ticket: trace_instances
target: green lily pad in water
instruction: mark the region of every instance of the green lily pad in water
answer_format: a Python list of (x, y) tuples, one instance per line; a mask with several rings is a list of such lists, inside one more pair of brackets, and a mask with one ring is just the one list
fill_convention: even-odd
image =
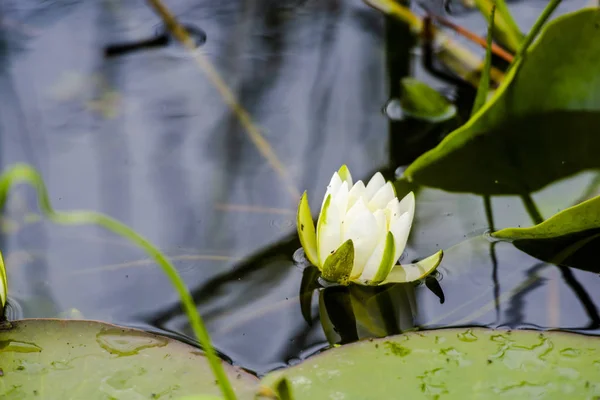
[[(207, 361), (200, 351), (194, 347), (172, 339), (137, 330), (93, 321), (46, 319), (11, 321), (12, 328), (0, 330), (0, 398), (4, 400), (29, 399), (59, 400), (70, 399), (173, 399), (190, 395), (219, 395), (220, 391)], [(253, 399), (258, 380), (249, 374), (224, 362), (224, 366), (239, 399)]]
[(467, 399), (478, 398), (482, 399), (501, 398), (521, 399), (538, 398), (561, 400), (567, 398), (590, 399), (600, 395), (600, 338), (562, 332), (514, 331), (510, 332), (480, 328), (435, 330), (409, 333), (376, 340), (366, 340), (328, 350), (293, 367), (271, 373), (264, 378), (262, 384), (271, 388), (284, 376), (291, 383), (295, 400), (313, 399)]
[(515, 247), (541, 260), (563, 266), (567, 266), (594, 272), (600, 273), (600, 265), (598, 261), (598, 249), (600, 245), (600, 195), (582, 203), (564, 210), (558, 213), (540, 224), (525, 228), (506, 228), (493, 233), (492, 237), (503, 240), (511, 240)]

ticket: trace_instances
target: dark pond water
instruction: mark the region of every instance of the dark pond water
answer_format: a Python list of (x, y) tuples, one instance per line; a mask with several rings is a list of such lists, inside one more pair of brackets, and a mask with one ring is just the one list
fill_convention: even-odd
[[(346, 162), (356, 178), (366, 179), (378, 169), (392, 177), (396, 168), (408, 164), (419, 152), (414, 138), (419, 134), (404, 122), (391, 123), (381, 111), (387, 100), (398, 91), (396, 82), (407, 70), (451, 96), (455, 88), (431, 76), (421, 66), (419, 53), (408, 49), (402, 29), (358, 0), (215, 1), (209, 0), (167, 2), (183, 22), (195, 28), (204, 53), (250, 115), (275, 156), (266, 158), (203, 71), (186, 52), (161, 35), (161, 22), (142, 0), (5, 0), (0, 3), (0, 131), (2, 167), (24, 160), (41, 170), (56, 209), (96, 209), (126, 223), (158, 245), (173, 260), (188, 285), (220, 351), (236, 363), (260, 374), (297, 361), (329, 345), (325, 331), (334, 340), (349, 341), (372, 334), (385, 334), (415, 327), (474, 325), (573, 329), (599, 334), (596, 304), (600, 304), (600, 280), (596, 274), (573, 270), (579, 289), (566, 282), (557, 267), (538, 262), (507, 243), (496, 243), (494, 257), (483, 234), (488, 228), (482, 197), (421, 188), (417, 198), (417, 213), (405, 260), (424, 257), (441, 248), (447, 250), (438, 278), (445, 302), (425, 286), (398, 285), (381, 293), (346, 293), (334, 288), (312, 298), (311, 325), (303, 317), (299, 295), (304, 272), (292, 258), (300, 245), (295, 233), (295, 210), (301, 191), (308, 190), (311, 204), (319, 203), (332, 172)], [(22, 187), (12, 193), (3, 223), (3, 247), (10, 279), (13, 316), (56, 317), (76, 307), (84, 316), (189, 338), (192, 334), (173, 289), (161, 272), (141, 251), (120, 238), (93, 227), (62, 227), (34, 219), (37, 209), (32, 189)], [(598, 193), (597, 173), (587, 172), (554, 184), (533, 195), (544, 217)], [(491, 200), (496, 228), (532, 224), (519, 197), (496, 197)], [(356, 329), (345, 317), (350, 297), (365, 300), (365, 312), (380, 330)], [(547, 1), (533, 0), (509, 3), (524, 31), (531, 26)], [(485, 20), (476, 12), (454, 4), (452, 18), (479, 34), (485, 33)], [(152, 40), (144, 49), (105, 56), (106, 46)], [(560, 6), (557, 15), (586, 5), (584, 0), (571, 0)], [(443, 13), (441, 2), (428, 0), (429, 7)], [(328, 316), (321, 325), (319, 310)]]

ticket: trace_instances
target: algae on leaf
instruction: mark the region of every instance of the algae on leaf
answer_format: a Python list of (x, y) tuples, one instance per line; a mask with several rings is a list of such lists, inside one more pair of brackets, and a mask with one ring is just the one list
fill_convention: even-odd
[(444, 399), (493, 398), (504, 396), (512, 398), (537, 398), (541, 396), (546, 399), (589, 398), (600, 395), (598, 372), (600, 368), (600, 338), (561, 332), (515, 331), (511, 332), (478, 328), (461, 328), (417, 332), (368, 341), (362, 341), (328, 350), (295, 366), (268, 374), (261, 384), (272, 388), (283, 376), (292, 384), (295, 400), (342, 398), (346, 400), (403, 398), (407, 399), (438, 398)]
[[(0, 380), (0, 399), (17, 399), (38, 398), (46, 400), (59, 400), (78, 398), (89, 400), (110, 398), (121, 399), (153, 398), (172, 399), (190, 395), (219, 395), (220, 391), (206, 358), (198, 349), (173, 339), (136, 330), (93, 321), (69, 320), (35, 319), (10, 322), (11, 328), (0, 330), (0, 366), (2, 373)], [(239, 399), (252, 399), (257, 386), (257, 379), (238, 368), (222, 362)]]
[(491, 100), (464, 125), (449, 135), (435, 148), (419, 157), (405, 172), (404, 177), (420, 184), (450, 191), (493, 195), (529, 193), (540, 189), (553, 181), (570, 176), (585, 169), (599, 169), (600, 125), (600, 43), (600, 8), (583, 10), (560, 17), (546, 25), (538, 40), (513, 67)]
[(600, 261), (598, 257), (598, 249), (600, 245), (600, 195), (582, 203), (564, 210), (558, 213), (540, 224), (526, 228), (506, 228), (493, 233), (492, 236), (498, 239), (511, 240), (514, 246), (536, 258), (551, 263), (563, 266), (567, 266), (594, 272), (600, 273)]

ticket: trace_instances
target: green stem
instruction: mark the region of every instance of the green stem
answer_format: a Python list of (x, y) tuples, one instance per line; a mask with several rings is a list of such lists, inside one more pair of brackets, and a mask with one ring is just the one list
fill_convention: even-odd
[(51, 205), (45, 184), (39, 173), (29, 165), (23, 164), (16, 164), (3, 173), (0, 177), (0, 209), (3, 209), (10, 188), (18, 183), (25, 182), (31, 184), (35, 189), (38, 195), (38, 201), (41, 212), (51, 221), (59, 224), (68, 225), (94, 224), (101, 226), (110, 231), (127, 239), (136, 244), (147, 252), (163, 270), (177, 291), (191, 325), (199, 342), (205, 351), (207, 358), (224, 396), (227, 400), (235, 400), (236, 397), (219, 358), (211, 343), (209, 335), (201, 317), (198, 313), (190, 293), (173, 265), (160, 251), (160, 250), (146, 239), (124, 224), (112, 218), (99, 213), (86, 211), (56, 212)]
[[(523, 39), (523, 35), (511, 14), (504, 0), (475, 0), (476, 5), (484, 16), (489, 22), (496, 20), (494, 28), (492, 28), (496, 36), (504, 46), (513, 52), (517, 51)], [(496, 7), (498, 12), (495, 18), (490, 16), (491, 10)]]
[[(495, 248), (497, 242), (489, 242), (489, 253), (492, 264), (492, 279), (494, 287), (494, 295), (496, 314), (496, 318), (499, 319), (500, 315), (500, 286), (498, 276), (498, 260)], [(495, 227), (493, 215), (492, 204), (490, 195), (484, 195), (483, 198), (485, 211), (488, 227), (492, 233), (495, 231)]]
[[(490, 84), (490, 77), (492, 54), (492, 40), (496, 10), (496, 6), (492, 5), (488, 28), (486, 52), (484, 63), (474, 103), (471, 112), (471, 117), (479, 111), (486, 103)], [(489, 195), (487, 198), (489, 202)]]
[(545, 220), (542, 215), (538, 209), (530, 194), (527, 193), (520, 196), (527, 211), (534, 224), (539, 224)]
[(492, 233), (495, 231), (495, 226), (493, 216), (491, 200), (491, 196), (489, 195), (484, 195), (483, 198), (486, 217), (487, 223), (488, 223), (488, 227)]
[(517, 65), (518, 62), (523, 56), (533, 41), (537, 36), (539, 32), (550, 16), (555, 9), (561, 2), (563, 0), (551, 0), (540, 15), (531, 29), (523, 41), (516, 55), (512, 65)]

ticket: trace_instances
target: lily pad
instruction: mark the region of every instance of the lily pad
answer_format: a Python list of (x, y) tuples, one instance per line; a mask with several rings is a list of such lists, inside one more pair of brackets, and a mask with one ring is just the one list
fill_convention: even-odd
[[(48, 400), (61, 400), (70, 398), (95, 399), (173, 399), (189, 395), (219, 395), (220, 391), (205, 357), (197, 348), (169, 338), (137, 330), (93, 321), (46, 319), (32, 319), (10, 322), (13, 328), (0, 329), (0, 398), (7, 400), (37, 398)], [(223, 362), (226, 371), (239, 398), (251, 399), (256, 388), (256, 378), (240, 369)]]
[(418, 158), (405, 172), (404, 177), (420, 184), (452, 191), (494, 195), (530, 193), (540, 189), (552, 182), (572, 175), (583, 170), (600, 168), (600, 158), (597, 153), (600, 148), (600, 135), (596, 134), (600, 122), (600, 39), (600, 8), (583, 10), (560, 17), (546, 25), (538, 40), (508, 73), (505, 80), (489, 102), (464, 125), (449, 135), (436, 147)]
[(575, 398), (593, 398), (600, 395), (600, 339), (571, 333), (522, 330), (512, 332), (479, 328), (464, 328), (414, 332), (382, 339), (363, 341), (328, 350), (293, 367), (267, 375), (261, 383), (269, 387), (285, 376), (291, 384), (296, 400), (311, 399), (379, 399), (402, 398), (410, 399), (425, 398), (461, 399), (470, 398), (539, 398), (552, 399)]
[(532, 256), (544, 261), (563, 266), (575, 267), (579, 269), (600, 273), (600, 263), (598, 263), (598, 247), (600, 243), (600, 195), (582, 203), (564, 210), (543, 222), (537, 225), (526, 228), (506, 228), (491, 234), (494, 238), (512, 241), (513, 245)]

